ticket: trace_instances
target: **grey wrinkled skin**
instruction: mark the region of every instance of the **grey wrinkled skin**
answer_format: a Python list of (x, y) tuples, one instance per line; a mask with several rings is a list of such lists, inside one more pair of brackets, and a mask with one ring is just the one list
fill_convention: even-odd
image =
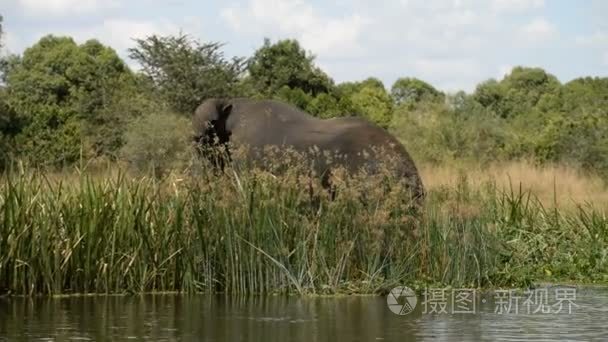
[(342, 157), (334, 160), (330, 166), (324, 157), (314, 161), (316, 174), (328, 176), (332, 166), (341, 166), (350, 172), (357, 172), (363, 168), (372, 172), (377, 165), (382, 162), (374, 151), (381, 149), (397, 162), (391, 164), (396, 175), (406, 182), (417, 199), (424, 198), (424, 188), (417, 169), (412, 159), (401, 143), (385, 130), (361, 118), (355, 117), (344, 117), (328, 119), (319, 119), (290, 105), (277, 101), (240, 98), (236, 99), (207, 99), (195, 111), (192, 122), (196, 141), (200, 147), (206, 148), (220, 145), (236, 147), (243, 145), (254, 151), (247, 155), (249, 159), (257, 159), (255, 151), (270, 146), (289, 148), (305, 154), (316, 148)]

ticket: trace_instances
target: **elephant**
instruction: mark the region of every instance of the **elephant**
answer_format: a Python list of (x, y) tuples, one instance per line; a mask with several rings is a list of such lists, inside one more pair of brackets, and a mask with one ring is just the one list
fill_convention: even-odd
[[(203, 155), (212, 148), (221, 146), (229, 158), (234, 147), (247, 146), (251, 152), (246, 155), (245, 159), (256, 160), (260, 158), (260, 152), (264, 147), (272, 146), (281, 149), (289, 148), (309, 156), (313, 161), (315, 173), (323, 178), (324, 186), (328, 185), (329, 174), (334, 167), (342, 166), (350, 173), (358, 172), (362, 168), (369, 172), (375, 172), (378, 164), (382, 162), (382, 158), (374, 150), (379, 147), (398, 162), (392, 164), (392, 172), (406, 183), (415, 200), (420, 201), (425, 195), (424, 187), (414, 162), (402, 144), (384, 129), (360, 117), (339, 117), (328, 119), (320, 119), (286, 103), (274, 100), (256, 100), (245, 98), (210, 98), (201, 103), (195, 111), (192, 120), (195, 142)], [(327, 152), (339, 157), (329, 161), (325, 158), (319, 158), (323, 153), (312, 154), (311, 150)], [(225, 157), (220, 160), (214, 159), (216, 163), (223, 167)]]

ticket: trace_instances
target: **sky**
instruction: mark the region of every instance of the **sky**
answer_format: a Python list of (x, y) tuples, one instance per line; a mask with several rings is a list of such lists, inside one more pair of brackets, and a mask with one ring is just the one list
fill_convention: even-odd
[[(249, 56), (261, 46), (265, 37), (275, 40), (287, 38), (297, 38), (304, 48), (316, 56), (316, 63), (337, 82), (361, 80), (371, 76), (380, 78), (388, 88), (398, 77), (417, 77), (444, 91), (473, 91), (478, 83), (491, 78), (500, 79), (517, 65), (543, 68), (565, 82), (581, 76), (608, 77), (608, 1), (600, 0), (357, 0), (310, 0), (227, 0), (221, 1), (165, 0), (0, 0), (0, 13), (4, 18), (4, 53), (21, 53), (46, 34), (70, 35), (79, 42), (94, 38), (116, 49), (123, 58), (128, 59), (127, 49), (134, 46), (133, 38), (141, 38), (153, 34), (176, 34), (183, 32), (201, 41), (223, 42), (226, 56)], [(127, 62), (135, 68), (133, 60)]]

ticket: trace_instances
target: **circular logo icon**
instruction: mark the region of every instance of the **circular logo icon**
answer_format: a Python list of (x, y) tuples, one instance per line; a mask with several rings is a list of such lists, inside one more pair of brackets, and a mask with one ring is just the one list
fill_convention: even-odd
[(408, 287), (403, 286), (399, 286), (392, 289), (387, 297), (387, 304), (389, 309), (394, 313), (398, 315), (406, 315), (412, 312), (415, 308), (417, 304), (417, 297), (414, 291)]

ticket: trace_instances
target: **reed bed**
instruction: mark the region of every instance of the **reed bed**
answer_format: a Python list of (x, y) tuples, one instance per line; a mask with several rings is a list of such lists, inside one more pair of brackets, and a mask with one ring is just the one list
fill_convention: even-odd
[(463, 176), (449, 186), (431, 186), (422, 208), (414, 207), (406, 201), (408, 190), (395, 180), (379, 177), (335, 178), (336, 196), (332, 200), (313, 178), (294, 172), (277, 177), (268, 172), (227, 169), (222, 175), (204, 171), (171, 174), (161, 179), (133, 175), (114, 170), (105, 176), (74, 173), (63, 178), (36, 172), (10, 172), (0, 182), (0, 293), (16, 295), (93, 293), (133, 293), (170, 291), (248, 294), (271, 293), (325, 294), (346, 293), (379, 293), (398, 285), (445, 285), (465, 287), (524, 286), (540, 281), (608, 282), (608, 220), (604, 212), (590, 205), (579, 205), (564, 211), (557, 206), (549, 207), (518, 184), (504, 187), (490, 181), (478, 184)]

